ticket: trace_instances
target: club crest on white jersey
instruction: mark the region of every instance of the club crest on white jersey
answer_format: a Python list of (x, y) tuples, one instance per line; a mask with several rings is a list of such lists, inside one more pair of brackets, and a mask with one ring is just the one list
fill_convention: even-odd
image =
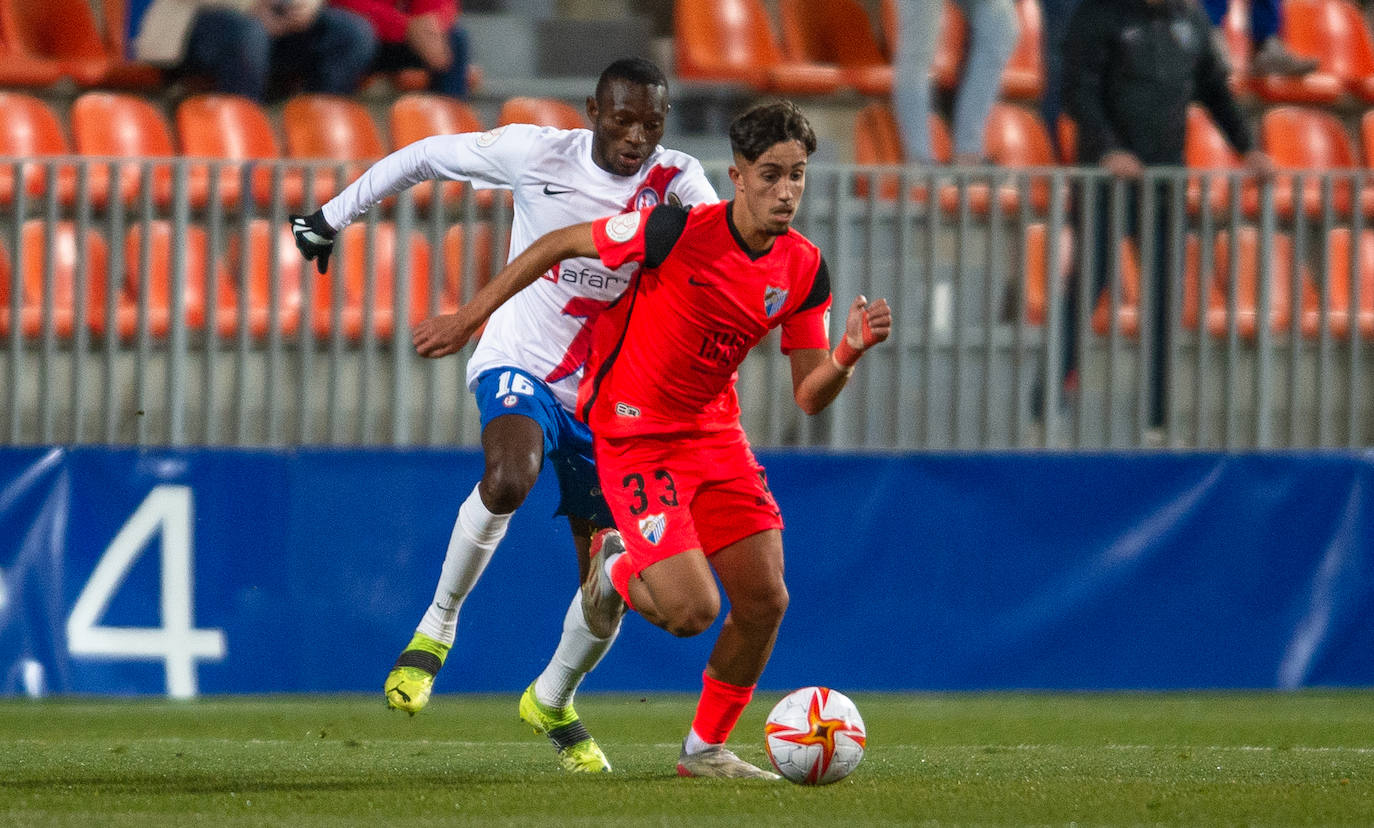
[(636, 195), (633, 202), (633, 210), (640, 210), (657, 206), (660, 202), (659, 195), (651, 188), (646, 188), (641, 189)]

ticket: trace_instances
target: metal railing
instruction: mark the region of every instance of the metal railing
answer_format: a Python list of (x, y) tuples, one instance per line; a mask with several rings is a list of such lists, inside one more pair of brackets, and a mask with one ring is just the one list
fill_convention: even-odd
[[(1291, 174), (1260, 185), (1233, 171), (1151, 170), (1139, 185), (1108, 181), (1097, 170), (816, 166), (812, 168), (798, 227), (826, 252), (837, 309), (859, 292), (891, 300), (898, 324), (889, 343), (866, 357), (849, 390), (824, 414), (806, 418), (791, 403), (790, 373), (773, 334), (745, 361), (739, 383), (746, 424), (756, 445), (913, 450), (1350, 447), (1370, 442), (1370, 342), (1374, 335), (1374, 233), (1364, 172)], [(427, 361), (413, 355), (406, 332), (418, 317), (449, 308), (504, 261), (510, 217), (507, 201), (437, 183), (421, 185), (369, 213), (342, 239), (325, 278), (299, 260), (285, 226), (288, 213), (312, 208), (357, 173), (355, 166), (274, 162), (242, 165), (193, 159), (0, 159), (0, 174), (22, 182), (0, 219), (7, 268), (0, 273), (0, 439), (7, 444), (260, 445), (477, 445), (477, 414), (464, 385), (464, 357)], [(722, 194), (731, 191), (722, 166), (709, 167)], [(1132, 234), (1133, 215), (1154, 232)]]

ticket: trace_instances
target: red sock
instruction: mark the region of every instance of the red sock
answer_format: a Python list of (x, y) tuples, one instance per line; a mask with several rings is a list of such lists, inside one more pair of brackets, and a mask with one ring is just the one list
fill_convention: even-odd
[(721, 744), (726, 742), (743, 711), (750, 701), (756, 685), (745, 687), (728, 684), (713, 678), (703, 672), (703, 688), (692, 724), (693, 731), (704, 741), (710, 744)]
[(630, 609), (634, 609), (629, 592), (629, 580), (635, 573), (632, 568), (632, 563), (629, 558), (628, 554), (622, 554), (611, 564), (611, 582), (616, 591), (624, 600)]

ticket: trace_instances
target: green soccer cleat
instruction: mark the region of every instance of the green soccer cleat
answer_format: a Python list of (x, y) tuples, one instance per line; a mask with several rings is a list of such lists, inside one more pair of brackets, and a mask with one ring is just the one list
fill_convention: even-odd
[(384, 689), (388, 708), (404, 711), (413, 716), (426, 706), (431, 694), (435, 677), (444, 662), (450, 646), (417, 631), (404, 651), (400, 655), (385, 680)]
[(588, 773), (611, 772), (611, 766), (601, 749), (590, 735), (571, 705), (561, 708), (551, 708), (539, 702), (534, 696), (534, 682), (522, 694), (519, 704), (519, 716), (522, 721), (533, 727), (536, 732), (546, 735), (558, 753), (561, 767), (571, 772)]

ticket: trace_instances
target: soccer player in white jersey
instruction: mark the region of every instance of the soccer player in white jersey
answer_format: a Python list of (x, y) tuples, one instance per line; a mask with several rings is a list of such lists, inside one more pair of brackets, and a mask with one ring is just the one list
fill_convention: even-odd
[[(591, 350), (591, 321), (621, 295), (638, 265), (609, 269), (596, 258), (566, 259), (492, 315), (468, 363), (467, 381), (479, 404), (485, 465), (484, 475), (460, 507), (432, 603), (384, 683), (388, 705), (414, 714), (426, 705), (436, 676), (454, 640), (459, 610), (504, 534), (510, 517), (535, 483), (546, 456), (554, 465), (562, 492), (558, 513), (568, 516), (584, 581), (592, 549), (621, 544), (597, 481), (589, 430), (573, 416), (583, 365)], [(699, 204), (718, 200), (699, 162), (689, 155), (660, 147), (668, 105), (666, 78), (657, 66), (643, 59), (621, 59), (606, 67), (585, 107), (593, 129), (558, 130), (514, 123), (488, 132), (428, 137), (383, 158), (313, 215), (290, 217), (298, 248), (325, 273), (335, 234), (381, 200), (419, 182), (436, 179), (465, 180), (480, 188), (510, 188), (515, 196), (510, 249), (512, 259), (549, 230), (664, 203)], [(525, 691), (519, 703), (519, 717), (550, 738), (564, 768), (573, 771), (610, 771), (609, 763), (576, 714), (572, 702), (576, 687), (607, 651), (619, 631), (619, 614), (599, 618), (593, 606), (584, 611), (579, 592), (568, 606), (560, 641), (548, 666)]]

